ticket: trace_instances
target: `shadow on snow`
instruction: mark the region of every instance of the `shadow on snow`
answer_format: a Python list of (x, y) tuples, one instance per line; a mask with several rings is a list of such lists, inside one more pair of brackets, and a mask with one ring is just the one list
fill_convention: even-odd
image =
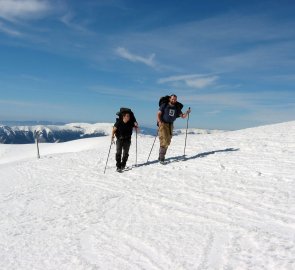
[[(226, 152), (231, 152), (238, 151), (241, 149), (237, 148), (225, 148), (227, 149), (211, 151), (197, 154), (197, 155), (192, 156), (188, 157), (183, 155), (167, 158), (166, 161), (168, 163), (181, 161), (185, 161), (194, 159), (201, 158), (217, 153)], [(152, 160), (154, 161), (150, 161), (143, 163), (139, 164), (138, 163), (136, 167), (151, 165), (160, 162), (157, 160)]]

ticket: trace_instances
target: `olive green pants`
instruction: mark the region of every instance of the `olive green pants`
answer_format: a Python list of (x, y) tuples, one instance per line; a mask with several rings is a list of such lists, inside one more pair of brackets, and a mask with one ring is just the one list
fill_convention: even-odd
[(160, 147), (168, 148), (171, 142), (173, 130), (173, 123), (169, 124), (170, 123), (162, 123), (162, 124), (159, 128), (159, 133)]

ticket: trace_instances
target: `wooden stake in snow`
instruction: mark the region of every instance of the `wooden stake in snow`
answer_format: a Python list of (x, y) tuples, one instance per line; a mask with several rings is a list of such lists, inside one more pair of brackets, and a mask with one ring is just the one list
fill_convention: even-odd
[(41, 132), (39, 131), (35, 131), (34, 133), (37, 149), (37, 158), (40, 159), (39, 144), (39, 137)]

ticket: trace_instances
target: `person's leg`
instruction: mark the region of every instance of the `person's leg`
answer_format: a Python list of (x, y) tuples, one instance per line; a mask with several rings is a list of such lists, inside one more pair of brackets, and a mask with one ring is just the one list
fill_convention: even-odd
[(121, 166), (122, 169), (125, 168), (129, 155), (129, 151), (131, 143), (131, 139), (127, 139), (129, 140), (124, 140), (123, 143), (123, 156)]
[(164, 161), (165, 157), (168, 147), (170, 144), (172, 135), (171, 130), (171, 125), (167, 123), (164, 123), (160, 126), (159, 131), (160, 146), (159, 153), (159, 161)]
[(122, 164), (121, 166), (121, 161), (122, 151), (123, 143), (122, 143), (123, 141), (118, 139), (116, 142), (116, 166), (117, 168), (121, 168)]
[(158, 160), (163, 162), (165, 160), (165, 156), (167, 151), (167, 148), (162, 146), (160, 146), (159, 152), (159, 156)]

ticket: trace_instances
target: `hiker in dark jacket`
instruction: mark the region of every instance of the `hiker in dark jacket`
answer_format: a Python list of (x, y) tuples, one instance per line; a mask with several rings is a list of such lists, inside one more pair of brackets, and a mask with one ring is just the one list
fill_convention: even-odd
[[(114, 142), (115, 135), (117, 139), (116, 144), (116, 163), (117, 171), (121, 171), (125, 168), (129, 155), (129, 150), (131, 143), (131, 139), (133, 128), (135, 128), (138, 132), (138, 125), (134, 116), (132, 122), (130, 119), (130, 113), (126, 112), (122, 112), (122, 118), (118, 118), (115, 124), (114, 125), (112, 132), (112, 142)], [(122, 157), (122, 153), (123, 151), (123, 155)]]
[(174, 94), (169, 97), (169, 101), (168, 103), (164, 103), (161, 105), (157, 114), (157, 121), (159, 128), (160, 149), (159, 150), (159, 160), (162, 164), (164, 162), (166, 153), (169, 145), (170, 145), (172, 137), (173, 129), (173, 123), (178, 117), (185, 118), (187, 117), (190, 112), (190, 108), (186, 113), (182, 113), (181, 108), (179, 108), (177, 100), (177, 96)]

